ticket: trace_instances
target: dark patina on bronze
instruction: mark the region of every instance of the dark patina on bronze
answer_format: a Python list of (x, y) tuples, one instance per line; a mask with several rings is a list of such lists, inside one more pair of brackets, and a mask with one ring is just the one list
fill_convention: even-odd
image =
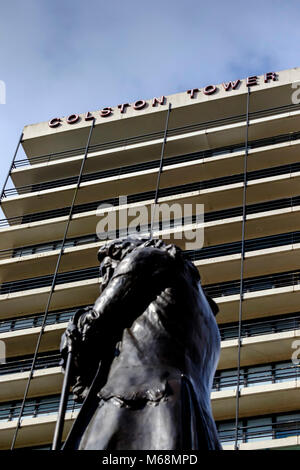
[(107, 243), (99, 250), (100, 272), (102, 277), (101, 292), (93, 307), (78, 310), (62, 338), (61, 349), (64, 366), (67, 359), (68, 345), (72, 344), (73, 352), (71, 382), (74, 398), (84, 403), (62, 449), (125, 450), (215, 450), (221, 449), (211, 409), (210, 398), (212, 383), (220, 352), (220, 339), (215, 317), (218, 309), (214, 301), (206, 296), (201, 286), (198, 270), (175, 245), (167, 245), (159, 239), (128, 238)]

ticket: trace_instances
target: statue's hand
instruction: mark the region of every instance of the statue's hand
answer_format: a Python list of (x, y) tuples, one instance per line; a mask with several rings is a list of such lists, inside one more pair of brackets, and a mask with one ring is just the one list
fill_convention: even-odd
[[(86, 319), (93, 309), (87, 307), (78, 310), (72, 320), (70, 320), (66, 329), (62, 336), (60, 346), (60, 350), (62, 358), (60, 364), (65, 371), (69, 351), (72, 350), (72, 361), (70, 379), (70, 383), (72, 387), (73, 397), (76, 401), (83, 401), (88, 388), (92, 381), (99, 362), (92, 343), (86, 337), (86, 329), (85, 327)], [(97, 362), (93, 365), (94, 359)]]
[(60, 349), (62, 359), (60, 363), (63, 369), (65, 369), (68, 355), (68, 354), (71, 349), (73, 353), (73, 357), (75, 357), (78, 351), (80, 342), (80, 334), (76, 324), (74, 324), (73, 320), (70, 320), (66, 329), (61, 338)]

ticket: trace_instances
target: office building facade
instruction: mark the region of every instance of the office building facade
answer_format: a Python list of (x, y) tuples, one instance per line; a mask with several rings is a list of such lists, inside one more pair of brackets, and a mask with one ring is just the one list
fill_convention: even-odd
[[(213, 412), (224, 449), (300, 449), (300, 407), (298, 353), (300, 341), (300, 92), (298, 101), (299, 68), (295, 68), (204, 87), (169, 96), (154, 97), (82, 114), (76, 114), (25, 127), (1, 195), (2, 218), (0, 222), (0, 339), (5, 355), (0, 366), (0, 449), (49, 448), (54, 432), (63, 377), (59, 363), (59, 341), (68, 321), (79, 307), (93, 304), (99, 293), (100, 276), (96, 252), (105, 241), (100, 221), (109, 214), (108, 221), (117, 221), (117, 231), (110, 230), (110, 237), (124, 234), (130, 221), (139, 214), (138, 233), (149, 233), (181, 247), (199, 269), (203, 286), (219, 307), (218, 321), (221, 337), (221, 353), (211, 398)], [(159, 204), (184, 210), (187, 205), (193, 209), (186, 218), (165, 211), (154, 225), (148, 215), (155, 202), (159, 214)], [(81, 407), (69, 397), (65, 422), (64, 439)], [(192, 247), (193, 236), (202, 230), (204, 240)], [(197, 207), (204, 208), (204, 219), (198, 218)]]

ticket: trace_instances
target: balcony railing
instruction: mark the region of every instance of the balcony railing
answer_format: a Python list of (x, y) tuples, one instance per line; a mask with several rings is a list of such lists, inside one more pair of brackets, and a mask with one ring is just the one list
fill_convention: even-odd
[[(240, 371), (239, 383), (241, 388), (259, 385), (265, 385), (288, 381), (300, 378), (300, 366), (295, 365), (291, 362), (287, 363), (267, 364), (248, 368), (242, 368)], [(213, 387), (213, 391), (218, 391), (230, 388), (235, 389), (237, 385), (237, 370), (231, 371), (217, 371), (214, 380)]]
[[(292, 331), (300, 328), (300, 312), (295, 312), (281, 317), (263, 318), (259, 320), (254, 320), (242, 323), (241, 334), (242, 337), (250, 337), (273, 333), (277, 333), (287, 331)], [(44, 312), (33, 315), (22, 316), (10, 318), (0, 321), (0, 333), (8, 332), (37, 327), (41, 326), (43, 320)], [(69, 321), (74, 315), (77, 309), (86, 307), (84, 306), (80, 306), (70, 309), (58, 310), (54, 312), (49, 312), (45, 324), (50, 325), (62, 323)], [(220, 334), (223, 341), (237, 338), (239, 334), (239, 328), (238, 323), (230, 323), (232, 324), (219, 325)]]
[[(104, 178), (117, 176), (139, 172), (149, 169), (159, 168), (160, 160), (158, 160), (101, 171), (84, 174), (81, 179), (81, 183), (91, 181), (96, 181)], [(19, 195), (71, 185), (77, 183), (78, 176), (59, 179), (7, 189), (3, 193), (3, 197), (7, 197), (18, 194)], [(259, 170), (252, 171), (247, 174), (248, 181), (261, 178), (296, 172), (300, 170), (300, 163), (295, 163)], [(231, 184), (243, 181), (244, 177), (243, 173), (235, 175), (232, 175), (194, 183), (196, 191), (198, 190)], [(183, 155), (165, 159), (164, 167), (184, 162), (191, 161), (201, 158), (198, 154)], [(300, 132), (298, 136), (300, 139)]]
[[(52, 285), (53, 275), (43, 276), (16, 281), (4, 283), (0, 286), (0, 295), (5, 294), (26, 290), (45, 287)], [(99, 266), (58, 274), (56, 280), (56, 285), (85, 280), (99, 278)]]
[[(274, 235), (245, 240), (245, 252), (254, 251), (299, 243), (300, 243), (300, 231), (296, 231), (283, 234)], [(186, 255), (193, 261), (224, 256), (234, 254), (241, 253), (242, 243), (240, 240), (239, 242), (235, 242), (211, 246), (203, 247), (202, 249), (196, 250), (185, 251)]]
[[(3, 259), (27, 256), (40, 253), (49, 252), (60, 249), (62, 245), (62, 240), (54, 240), (56, 241), (38, 244), (34, 245), (30, 245), (18, 248), (10, 249), (0, 250), (0, 259)], [(86, 235), (88, 236), (77, 237), (71, 238), (66, 240), (64, 244), (64, 248), (77, 247), (82, 245), (91, 244), (95, 243), (100, 241), (97, 234)]]
[[(30, 356), (25, 358), (10, 358), (4, 363), (0, 364), (0, 375), (4, 375), (29, 371), (31, 368), (33, 357), (34, 356)], [(61, 360), (61, 356), (59, 352), (55, 351), (51, 353), (42, 354), (38, 356), (35, 365), (35, 370), (45, 369), (51, 367), (55, 367), (59, 366)]]
[[(284, 420), (277, 422), (270, 422), (270, 424), (254, 424), (240, 427), (238, 433), (238, 443), (244, 443), (253, 441), (280, 439), (300, 435), (300, 417), (295, 417), (295, 418)], [(232, 421), (231, 429), (225, 430), (219, 429), (218, 432), (220, 440), (224, 444), (231, 444), (235, 439), (235, 423)], [(265, 421), (268, 420), (266, 416)]]
[[(33, 398), (27, 399), (24, 407), (23, 414), (23, 418), (36, 418), (42, 415), (47, 415), (56, 414), (58, 411), (60, 395), (56, 395), (51, 397)], [(4, 403), (0, 404), (0, 421), (10, 421), (18, 419), (19, 414), (22, 402), (23, 401), (19, 400), (8, 403)], [(73, 411), (79, 409), (81, 406), (81, 404), (75, 403), (73, 399), (69, 398), (67, 404), (67, 411)]]
[[(277, 273), (270, 275), (259, 276), (245, 279), (243, 283), (243, 292), (247, 292), (270, 289), (287, 286), (296, 285), (300, 283), (300, 271), (289, 271), (291, 272)], [(51, 285), (53, 279), (53, 275), (49, 275), (7, 282), (1, 284), (0, 289), (0, 295), (32, 289), (45, 287)], [(100, 278), (99, 266), (93, 267), (57, 274), (56, 284), (62, 284), (84, 280)], [(212, 284), (204, 286), (206, 292), (213, 297), (218, 297), (237, 294), (240, 290), (240, 280), (228, 281), (222, 283)]]
[[(292, 244), (300, 243), (300, 231), (295, 231), (281, 234), (247, 240), (245, 242), (245, 251), (251, 251), (275, 247)], [(241, 252), (241, 242), (233, 242), (229, 243), (204, 247), (198, 250), (188, 250), (184, 253), (193, 261), (239, 253)], [(13, 257), (19, 257), (28, 256), (40, 253), (49, 252), (60, 249), (62, 245), (62, 240), (55, 240), (55, 241), (32, 245), (23, 246), (18, 248), (0, 250), (0, 259), (5, 259)], [(92, 244), (96, 243), (100, 241), (96, 233), (79, 237), (70, 238), (65, 241), (64, 248), (76, 247), (81, 245)]]
[[(34, 315), (14, 317), (0, 321), (0, 333), (8, 332), (31, 328), (39, 327), (43, 324), (44, 312), (42, 313), (38, 313)], [(67, 322), (73, 317), (77, 310), (77, 309), (85, 307), (85, 306), (78, 307), (80, 306), (69, 309), (60, 310), (53, 312), (49, 312), (46, 319), (45, 326), (50, 325)]]
[[(244, 279), (243, 284), (243, 293), (245, 293), (263, 290), (268, 290), (283, 287), (296, 285), (300, 284), (300, 270), (296, 271), (293, 271), (281, 273), (276, 273), (269, 275), (260, 276)], [(236, 280), (227, 282), (205, 285), (204, 288), (207, 294), (214, 298), (238, 294), (240, 291), (240, 280)]]
[[(226, 118), (198, 123), (187, 126), (179, 127), (168, 130), (167, 137), (178, 135), (224, 125), (245, 121), (245, 114), (239, 114), (241, 115), (231, 116)], [(89, 153), (115, 148), (122, 146), (137, 144), (157, 139), (163, 138), (165, 132), (162, 131), (122, 139), (89, 146)], [(30, 162), (28, 159), (17, 160), (14, 164), (15, 169), (16, 168), (36, 163), (48, 162), (54, 160), (70, 158), (84, 154), (85, 148), (81, 147), (65, 151), (38, 156), (30, 158)], [(291, 104), (283, 106), (271, 108), (264, 110), (251, 113), (249, 115), (250, 120), (288, 112), (297, 111), (300, 109), (299, 105)], [(254, 141), (255, 143), (259, 141)]]
[[(66, 216), (69, 215), (70, 207), (65, 207), (63, 208), (50, 210), (42, 212), (27, 214), (6, 219), (0, 219), (0, 227), (11, 225), (30, 223), (48, 219)], [(284, 207), (297, 205), (300, 201), (300, 197), (295, 196), (295, 197), (280, 199), (268, 202), (253, 204), (247, 206), (247, 213), (259, 212), (260, 208), (264, 210), (270, 210)], [(75, 214), (92, 211), (96, 211), (100, 204), (109, 204), (116, 207), (120, 204), (119, 197), (98, 201), (73, 206), (73, 214)], [(159, 193), (159, 197), (166, 197), (177, 194), (182, 194), (197, 190), (202, 183), (191, 183), (168, 188), (162, 188)], [(236, 207), (231, 209), (227, 209), (219, 211), (206, 213), (205, 217), (209, 220), (214, 220), (225, 214), (229, 214), (228, 217), (242, 214), (242, 207)], [(154, 199), (155, 191), (148, 191), (142, 193), (132, 194), (127, 196), (127, 203), (134, 203), (142, 201), (149, 201)]]
[[(245, 242), (245, 251), (250, 251), (282, 246), (292, 244), (300, 243), (300, 231), (283, 234), (274, 235), (247, 240)], [(189, 250), (185, 251), (186, 256), (193, 261), (210, 258), (224, 256), (241, 252), (241, 242), (233, 242), (230, 243), (204, 247), (198, 250)], [(18, 248), (4, 250), (0, 250), (0, 259), (6, 259), (12, 257), (20, 257), (32, 255), (44, 252), (48, 252), (59, 249), (61, 248), (62, 242), (60, 240), (41, 244), (25, 246)], [(101, 242), (96, 234), (86, 236), (67, 239), (63, 248), (77, 247), (81, 245), (92, 244), (99, 242)]]
[[(287, 331), (292, 331), (300, 328), (300, 311), (292, 314), (281, 317), (275, 317), (268, 319), (264, 318), (259, 320), (255, 320), (244, 322), (242, 322), (241, 329), (241, 337), (250, 337), (263, 335), (267, 334), (276, 333)], [(234, 339), (238, 338), (239, 334), (239, 327), (238, 323), (231, 324), (219, 325), (219, 329), (222, 341), (227, 340)]]

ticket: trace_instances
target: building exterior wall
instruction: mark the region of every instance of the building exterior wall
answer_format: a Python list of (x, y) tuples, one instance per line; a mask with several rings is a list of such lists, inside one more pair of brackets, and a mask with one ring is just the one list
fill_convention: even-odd
[[(188, 255), (199, 269), (203, 286), (219, 305), (218, 319), (222, 340), (221, 355), (211, 397), (213, 411), (225, 449), (298, 448), (300, 435), (299, 369), (297, 365), (297, 350), (300, 346), (300, 216), (299, 180), (300, 176), (300, 108), (297, 94), (300, 68), (290, 70), (204, 87), (169, 96), (163, 96), (77, 115), (50, 118), (49, 122), (25, 126), (21, 145), (26, 155), (13, 161), (8, 181), (2, 192), (1, 207), (5, 216), (0, 223), (0, 342), (5, 346), (6, 362), (0, 363), (0, 449), (10, 449), (37, 342), (41, 340), (14, 448), (48, 446), (52, 440), (62, 382), (58, 351), (60, 337), (76, 308), (92, 304), (98, 295), (100, 279), (97, 264), (97, 250), (105, 241), (98, 238), (96, 228), (106, 210), (101, 204), (109, 204), (109, 216), (120, 218), (119, 230), (126, 229), (125, 210), (136, 211), (153, 207), (161, 157), (163, 147), (163, 170), (160, 176), (158, 202), (183, 208), (192, 203), (193, 212), (182, 227), (180, 218), (173, 214), (171, 228), (165, 215), (154, 227), (153, 235), (186, 249), (196, 230), (204, 234), (203, 244), (189, 248)], [(64, 438), (78, 412), (78, 406), (69, 399)], [(139, 219), (141, 232), (150, 230), (151, 219), (145, 215)], [(67, 227), (67, 232), (57, 276), (53, 279)], [(238, 433), (236, 429), (237, 385), (241, 391), (238, 400)], [(86, 145), (92, 121), (94, 126), (87, 154)], [(204, 207), (204, 219), (196, 218), (198, 209)], [(50, 298), (50, 304), (46, 319), (43, 313)], [(83, 160), (84, 166), (79, 186), (78, 178)], [(171, 105), (166, 136), (166, 116)]]

